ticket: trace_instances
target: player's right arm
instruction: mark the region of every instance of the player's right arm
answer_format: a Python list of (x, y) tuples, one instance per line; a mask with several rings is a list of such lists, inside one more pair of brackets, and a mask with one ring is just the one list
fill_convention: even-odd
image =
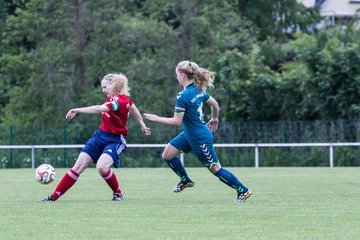
[(102, 113), (103, 112), (107, 112), (111, 110), (105, 105), (107, 104), (103, 104), (101, 105), (95, 105), (87, 107), (77, 108), (72, 109), (66, 114), (66, 118), (69, 119), (75, 118), (74, 117), (78, 114), (76, 113), (94, 114)]
[(130, 112), (134, 117), (137, 123), (138, 123), (142, 130), (143, 134), (147, 136), (152, 134), (150, 128), (147, 127), (144, 122), (139, 110), (138, 109), (135, 105), (136, 104), (132, 104), (130, 108)]
[(182, 96), (183, 91), (177, 95), (177, 98), (175, 106), (174, 116), (172, 117), (161, 117), (157, 115), (153, 114), (146, 113), (144, 114), (145, 118), (151, 121), (158, 122), (162, 124), (170, 125), (175, 126), (181, 126), (183, 121), (186, 105), (184, 98)]

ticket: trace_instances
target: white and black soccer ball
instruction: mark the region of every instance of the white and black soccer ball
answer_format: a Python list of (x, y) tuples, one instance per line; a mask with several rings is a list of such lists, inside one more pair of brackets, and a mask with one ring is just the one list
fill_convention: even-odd
[(42, 184), (48, 184), (54, 181), (54, 180), (56, 176), (55, 168), (49, 164), (43, 163), (45, 164), (41, 164), (36, 170), (35, 173), (35, 177), (38, 182)]

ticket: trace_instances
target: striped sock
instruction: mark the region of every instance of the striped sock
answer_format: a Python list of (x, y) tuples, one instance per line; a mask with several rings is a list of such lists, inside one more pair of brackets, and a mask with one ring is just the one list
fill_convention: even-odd
[(236, 176), (227, 170), (223, 168), (222, 168), (217, 172), (215, 173), (215, 177), (216, 175), (219, 179), (221, 181), (227, 185), (235, 189), (239, 192), (242, 193), (247, 191), (248, 189), (240, 182)]
[(179, 159), (179, 158), (176, 157), (170, 160), (168, 160), (164, 159), (168, 165), (180, 178), (182, 182), (187, 182), (191, 181), (187, 174), (187, 173), (183, 165)]
[(73, 170), (71, 168), (63, 177), (52, 194), (52, 195), (55, 201), (56, 200), (61, 196), (69, 189), (70, 189), (77, 180), (79, 176), (80, 175)]
[(101, 175), (111, 189), (112, 189), (113, 193), (121, 193), (121, 189), (120, 189), (118, 181), (116, 176), (114, 172), (109, 168), (109, 170), (103, 175)]

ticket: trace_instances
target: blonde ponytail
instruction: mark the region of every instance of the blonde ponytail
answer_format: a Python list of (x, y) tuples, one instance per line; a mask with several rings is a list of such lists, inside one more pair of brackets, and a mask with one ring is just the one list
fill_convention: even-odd
[(198, 86), (202, 91), (206, 91), (207, 87), (214, 87), (213, 82), (214, 82), (215, 72), (209, 71), (210, 70), (204, 68), (200, 68), (195, 62), (186, 61), (182, 61), (177, 65), (177, 69), (182, 72), (185, 73), (188, 78), (193, 80), (194, 84)]

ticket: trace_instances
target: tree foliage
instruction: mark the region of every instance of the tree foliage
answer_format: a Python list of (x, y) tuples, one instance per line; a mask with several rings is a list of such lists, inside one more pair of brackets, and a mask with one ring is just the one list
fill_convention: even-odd
[[(221, 104), (221, 119), (229, 122), (248, 121), (270, 121), (289, 120), (350, 119), (359, 117), (359, 31), (352, 28), (333, 28), (314, 31), (314, 26), (318, 20), (318, 9), (308, 9), (293, 0), (250, 1), (242, 0), (212, 1), (116, 0), (78, 0), (74, 1), (32, 0), (16, 1), (6, 0), (0, 5), (2, 38), (0, 50), (0, 101), (1, 111), (0, 122), (7, 124), (65, 124), (64, 115), (70, 107), (100, 104), (104, 98), (100, 90), (100, 79), (109, 72), (123, 72), (129, 77), (131, 90), (131, 97), (141, 110), (166, 115), (172, 114), (175, 94), (180, 90), (173, 69), (180, 60), (189, 59), (216, 72), (215, 89), (209, 91)], [(78, 119), (82, 123), (94, 123), (99, 116), (89, 116)]]
[(259, 39), (266, 40), (269, 36), (278, 39), (283, 39), (287, 36), (297, 31), (308, 32), (314, 30), (314, 25), (320, 20), (318, 9), (312, 8), (307, 8), (303, 5), (298, 3), (298, 1), (290, 0), (235, 0), (233, 1), (234, 8), (241, 12), (244, 17), (255, 23), (255, 25), (259, 31)]

